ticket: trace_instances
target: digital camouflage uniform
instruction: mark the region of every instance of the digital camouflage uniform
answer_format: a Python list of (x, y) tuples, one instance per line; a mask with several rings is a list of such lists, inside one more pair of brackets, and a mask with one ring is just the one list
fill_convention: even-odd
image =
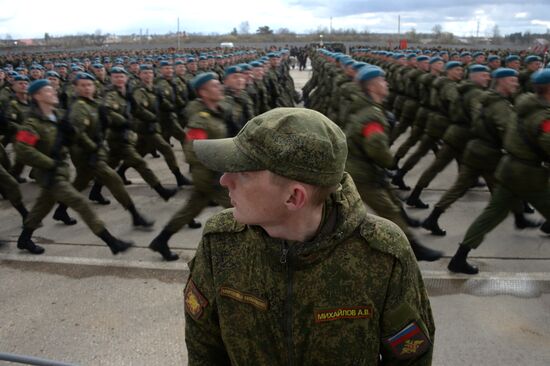
[[(430, 365), (433, 351), (434, 324), (428, 299), (418, 267), (404, 235), (389, 221), (367, 214), (350, 177), (346, 175), (339, 190), (326, 201), (323, 218), (317, 235), (310, 241), (302, 243), (270, 238), (261, 227), (238, 224), (229, 209), (209, 219), (194, 259), (189, 263), (190, 273), (185, 292), (186, 326), (186, 341), (190, 366), (205, 365), (376, 365), (380, 363), (390, 365)], [(414, 336), (408, 341), (404, 339), (403, 333), (413, 328)]]
[(155, 85), (158, 107), (158, 118), (161, 128), (161, 133), (166, 142), (170, 143), (170, 138), (173, 137), (183, 146), (185, 138), (185, 134), (178, 120), (178, 114), (183, 113), (181, 109), (181, 105), (178, 101), (177, 92), (177, 88), (173, 80), (169, 80), (161, 77), (157, 81)]
[(225, 97), (222, 103), (223, 109), (229, 113), (231, 122), (228, 125), (228, 136), (235, 136), (241, 128), (251, 119), (254, 117), (254, 109), (251, 98), (248, 95), (244, 90), (237, 92), (232, 91), (228, 88), (225, 88)]

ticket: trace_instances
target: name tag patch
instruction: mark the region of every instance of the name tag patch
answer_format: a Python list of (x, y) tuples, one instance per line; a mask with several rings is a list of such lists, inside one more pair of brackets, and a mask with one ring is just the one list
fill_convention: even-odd
[(373, 317), (373, 310), (372, 306), (358, 306), (354, 307), (343, 307), (331, 309), (315, 310), (314, 313), (314, 319), (316, 323), (320, 323), (337, 320), (344, 319), (367, 319)]
[(396, 334), (388, 338), (383, 341), (391, 350), (397, 359), (407, 359), (414, 358), (424, 353), (428, 349), (430, 342), (428, 338), (416, 322), (412, 322)]
[(226, 297), (230, 298), (239, 302), (245, 303), (253, 306), (263, 311), (268, 311), (268, 305), (267, 301), (261, 299), (255, 296), (245, 293), (239, 291), (231, 288), (225, 287), (221, 287), (219, 291), (220, 295)]

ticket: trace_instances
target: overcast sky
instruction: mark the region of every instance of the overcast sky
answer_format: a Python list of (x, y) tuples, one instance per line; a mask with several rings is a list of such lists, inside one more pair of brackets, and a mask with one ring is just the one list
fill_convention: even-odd
[(475, 35), (479, 21), (479, 36), (492, 35), (493, 26), (498, 25), (502, 34), (527, 31), (541, 33), (550, 28), (550, 0), (462, 0), (456, 1), (434, 0), (270, 0), (266, 1), (250, 0), (150, 0), (146, 1), (138, 0), (96, 0), (85, 2), (42, 1), (30, 0), (22, 2), (11, 0), (0, 0), (0, 38), (5, 38), (8, 33), (13, 39), (43, 37), (46, 31), (53, 36), (66, 34), (93, 33), (99, 30), (104, 33), (127, 34), (145, 32), (161, 34), (177, 30), (177, 19), (180, 18), (180, 30), (189, 32), (216, 33), (228, 33), (243, 22), (249, 21), (251, 32), (255, 32), (258, 27), (266, 25), (273, 29), (286, 28), (300, 33), (330, 26), (331, 16), (333, 28), (354, 28), (361, 31), (367, 29), (371, 32), (397, 32), (397, 17), (401, 14), (401, 29), (403, 33), (413, 28), (418, 32), (430, 32), (434, 24), (440, 24), (444, 30), (463, 36)]

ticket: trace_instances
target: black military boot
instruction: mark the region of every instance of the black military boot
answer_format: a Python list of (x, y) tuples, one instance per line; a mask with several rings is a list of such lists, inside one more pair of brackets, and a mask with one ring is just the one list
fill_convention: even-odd
[(535, 209), (532, 207), (530, 205), (527, 201), (523, 201), (524, 209), (524, 213), (531, 214), (535, 213)]
[(479, 178), (473, 183), (471, 187), (474, 188), (482, 188), (486, 186), (485, 182), (482, 181), (481, 178), (477, 177)]
[(190, 181), (183, 175), (179, 169), (178, 169), (174, 171), (173, 172), (177, 182), (177, 186), (180, 187), (186, 185), (192, 185), (191, 181)]
[(426, 247), (419, 243), (415, 238), (409, 241), (411, 246), (416, 257), (417, 261), (428, 261), (430, 262), (435, 261), (441, 258), (443, 254), (443, 252)]
[(550, 222), (546, 220), (540, 228), (541, 231), (546, 234), (550, 234)]
[(466, 261), (468, 254), (471, 249), (465, 246), (460, 245), (457, 251), (449, 263), (448, 267), (449, 271), (456, 273), (473, 274), (477, 274), (479, 271), (477, 267), (470, 264)]
[(525, 214), (514, 214), (515, 221), (515, 225), (516, 229), (521, 230), (525, 229), (526, 228), (535, 228), (540, 227), (542, 223), (538, 221), (535, 221), (527, 219), (524, 215)]
[(23, 220), (24, 221), (28, 215), (28, 212), (24, 205), (22, 203), (18, 203), (20, 204), (14, 205), (14, 207), (20, 214)]
[(132, 181), (128, 180), (125, 175), (127, 169), (128, 168), (123, 165), (117, 169), (117, 173), (121, 178), (125, 186), (126, 185), (131, 185), (132, 183)]
[(149, 228), (153, 226), (155, 222), (156, 221), (150, 220), (148, 220), (139, 213), (136, 208), (134, 204), (131, 204), (129, 208), (128, 206), (128, 211), (131, 213), (133, 222), (133, 226), (138, 227)]
[(406, 201), (407, 205), (417, 208), (421, 209), (425, 209), (429, 208), (429, 205), (421, 201), (420, 196), (422, 189), (423, 188), (415, 187)]
[(31, 229), (24, 228), (20, 235), (18, 239), (17, 245), (18, 249), (26, 250), (33, 254), (39, 255), (44, 253), (45, 249), (40, 246), (35, 244), (31, 238), (34, 230), (29, 230)]
[(404, 209), (405, 208), (401, 207), (400, 210), (402, 216), (408, 226), (415, 228), (420, 227), (421, 223), (419, 220), (415, 219), (410, 217)]
[(164, 188), (160, 183), (157, 185), (152, 187), (165, 201), (167, 201), (177, 193), (177, 189), (168, 189)]
[(58, 207), (54, 213), (53, 218), (54, 220), (63, 222), (65, 225), (69, 225), (69, 226), (77, 224), (77, 220), (69, 216), (67, 212), (67, 207), (64, 203), (59, 203)]
[(195, 219), (191, 219), (193, 220), (188, 224), (189, 228), (194, 229), (201, 228), (202, 226), (202, 224), (198, 221), (195, 220)]
[(425, 229), (431, 231), (432, 235), (441, 236), (445, 236), (447, 232), (439, 227), (438, 220), (441, 215), (444, 211), (437, 207), (435, 207), (428, 217), (423, 221), (421, 226)]
[(89, 198), (90, 200), (102, 205), (108, 205), (110, 204), (110, 200), (106, 199), (102, 194), (101, 192), (103, 185), (95, 181), (91, 189), (89, 194)]
[(154, 238), (152, 242), (149, 244), (149, 248), (153, 251), (160, 253), (164, 259), (164, 260), (169, 261), (174, 261), (179, 259), (179, 256), (171, 251), (168, 245), (168, 240), (171, 238), (172, 234), (167, 231), (163, 229), (158, 236)]
[(391, 183), (392, 184), (396, 186), (401, 190), (405, 190), (406, 191), (410, 190), (410, 187), (406, 185), (403, 179), (403, 178), (406, 173), (406, 172), (401, 169), (398, 169), (394, 177), (392, 178)]
[(113, 255), (123, 252), (133, 246), (133, 242), (127, 242), (112, 236), (107, 229), (105, 229), (99, 233), (98, 237), (102, 239), (109, 247)]

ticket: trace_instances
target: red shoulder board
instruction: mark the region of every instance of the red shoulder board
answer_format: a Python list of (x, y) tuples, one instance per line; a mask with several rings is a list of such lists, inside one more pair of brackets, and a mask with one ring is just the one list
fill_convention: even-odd
[(17, 132), (16, 137), (16, 141), (24, 143), (31, 146), (35, 146), (39, 139), (39, 136), (36, 135), (29, 131), (23, 130), (21, 130)]
[(187, 131), (186, 137), (188, 141), (208, 139), (208, 135), (206, 131), (207, 130), (195, 128)]
[(544, 120), (541, 124), (541, 129), (543, 133), (550, 133), (550, 120)]
[(380, 133), (384, 133), (384, 128), (381, 123), (380, 123), (376, 121), (371, 121), (364, 124), (362, 131), (363, 136), (368, 138), (369, 137), (374, 134)]

